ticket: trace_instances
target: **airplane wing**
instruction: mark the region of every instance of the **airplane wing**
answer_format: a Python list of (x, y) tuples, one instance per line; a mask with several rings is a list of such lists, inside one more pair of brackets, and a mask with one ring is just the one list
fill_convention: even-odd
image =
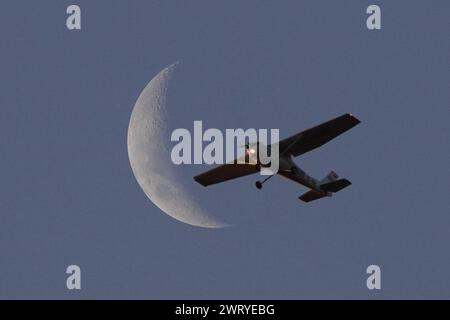
[(279, 154), (289, 153), (296, 157), (321, 146), (336, 137), (360, 123), (360, 120), (350, 114), (345, 114), (343, 115), (314, 127), (301, 132), (287, 138), (279, 142)]
[(244, 158), (241, 158), (229, 163), (221, 165), (194, 177), (194, 180), (206, 187), (210, 185), (215, 184), (237, 178), (252, 174), (259, 172), (259, 170), (256, 165), (251, 163), (245, 162)]

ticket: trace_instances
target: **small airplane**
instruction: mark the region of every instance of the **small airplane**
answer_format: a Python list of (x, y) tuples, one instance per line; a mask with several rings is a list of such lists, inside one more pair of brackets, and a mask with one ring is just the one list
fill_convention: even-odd
[[(279, 141), (279, 169), (277, 174), (303, 185), (311, 189), (298, 197), (305, 202), (313, 201), (325, 197), (329, 197), (352, 184), (348, 179), (340, 179), (336, 173), (332, 170), (323, 180), (318, 180), (310, 176), (297, 166), (293, 160), (293, 158), (301, 155), (321, 146), (360, 123), (359, 119), (348, 113), (314, 127), (293, 135), (283, 140)], [(194, 177), (194, 180), (206, 187), (210, 185), (245, 176), (259, 172), (263, 166), (259, 160), (256, 151), (259, 146), (259, 142), (245, 145), (245, 156), (228, 163), (219, 166)], [(261, 189), (264, 183), (275, 175), (269, 175), (265, 180), (255, 182), (256, 188)], [(270, 152), (270, 146), (268, 148)]]

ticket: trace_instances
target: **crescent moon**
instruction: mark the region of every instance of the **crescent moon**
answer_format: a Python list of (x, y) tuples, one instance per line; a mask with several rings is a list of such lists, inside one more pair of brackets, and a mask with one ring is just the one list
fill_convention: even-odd
[(127, 142), (129, 160), (135, 177), (140, 187), (150, 200), (161, 210), (168, 215), (177, 220), (190, 225), (207, 228), (222, 228), (228, 226), (213, 217), (195, 201), (193, 196), (186, 187), (181, 184), (172, 164), (168, 147), (171, 141), (167, 141), (168, 134), (167, 117), (168, 113), (166, 102), (169, 80), (178, 63), (175, 63), (164, 69), (155, 76), (142, 91), (136, 102), (132, 112), (129, 124)]

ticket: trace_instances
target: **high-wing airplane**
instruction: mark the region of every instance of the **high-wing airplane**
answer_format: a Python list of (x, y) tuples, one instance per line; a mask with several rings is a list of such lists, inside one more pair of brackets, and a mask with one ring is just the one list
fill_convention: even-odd
[[(329, 141), (360, 123), (360, 121), (351, 114), (345, 114), (336, 118), (309, 129), (298, 133), (278, 142), (279, 144), (279, 169), (277, 174), (303, 185), (311, 189), (298, 198), (306, 203), (315, 200), (325, 197), (330, 197), (334, 193), (339, 191), (351, 185), (350, 181), (346, 179), (339, 179), (338, 175), (332, 171), (322, 180), (318, 180), (310, 176), (297, 166), (292, 158), (299, 156), (323, 145)], [(246, 144), (245, 148), (245, 156), (229, 163), (218, 166), (194, 177), (195, 181), (206, 187), (207, 186), (218, 183), (259, 172), (263, 166), (258, 158), (256, 149), (260, 146), (258, 142), (253, 144)], [(264, 183), (275, 175), (271, 175), (262, 181), (255, 182), (257, 188), (261, 189)]]

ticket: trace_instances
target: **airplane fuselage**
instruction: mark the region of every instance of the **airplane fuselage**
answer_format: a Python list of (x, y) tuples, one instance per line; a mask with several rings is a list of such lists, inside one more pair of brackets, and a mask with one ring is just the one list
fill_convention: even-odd
[(297, 177), (296, 181), (305, 186), (320, 192), (324, 192), (320, 188), (320, 181), (309, 175), (303, 170), (295, 163), (290, 155), (281, 156), (279, 162), (280, 160), (280, 166), (279, 170), (289, 171)]
[(296, 164), (293, 160), (292, 156), (289, 154), (285, 155), (279, 155), (279, 171), (276, 173), (278, 174), (281, 172), (286, 172), (291, 174), (293, 179), (297, 182), (309, 188), (325, 194), (330, 197), (331, 193), (323, 191), (320, 187), (320, 181), (309, 175)]

